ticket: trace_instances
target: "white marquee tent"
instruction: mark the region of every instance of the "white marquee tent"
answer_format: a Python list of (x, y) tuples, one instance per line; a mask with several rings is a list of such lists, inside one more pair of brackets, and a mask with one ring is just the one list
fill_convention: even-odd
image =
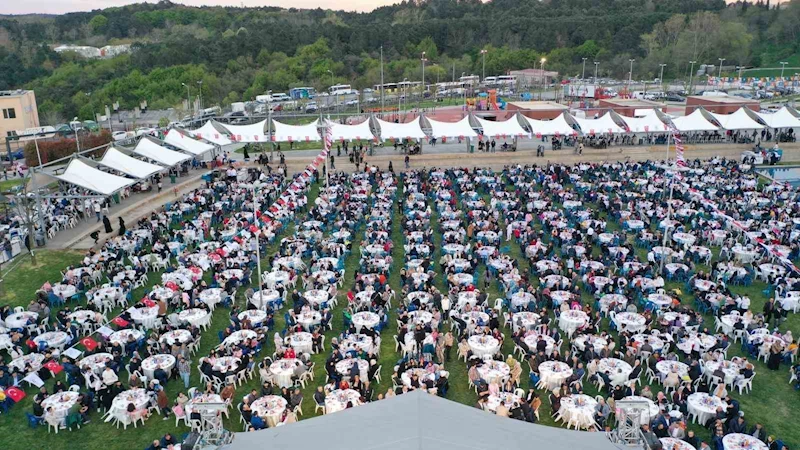
[(216, 124), (219, 126), (227, 130), (230, 134), (231, 138), (237, 142), (244, 143), (262, 143), (269, 142), (269, 138), (265, 131), (267, 126), (267, 119), (257, 123), (246, 125), (236, 125)]
[(642, 111), (637, 110), (637, 113), (643, 113), (642, 115), (637, 114), (637, 117), (630, 117), (621, 115), (617, 115), (618, 118), (625, 123), (631, 133), (650, 133), (663, 132), (667, 130), (667, 126), (658, 116), (658, 115), (654, 109)]
[(523, 119), (527, 122), (533, 136), (562, 136), (576, 134), (577, 132), (568, 122), (566, 118), (566, 113), (562, 113), (557, 117), (551, 120), (541, 120), (529, 118), (523, 115)]
[(671, 119), (673, 124), (678, 131), (683, 132), (714, 131), (718, 131), (719, 127), (712, 123), (704, 116), (701, 109), (697, 109), (687, 116), (674, 117)]
[(755, 112), (770, 128), (800, 128), (800, 119), (796, 118), (785, 106), (773, 113)]
[(384, 141), (392, 139), (427, 139), (427, 135), (422, 130), (420, 117), (416, 117), (413, 121), (406, 123), (396, 123), (384, 121), (376, 117), (376, 121), (380, 128), (380, 138)]
[(220, 146), (227, 146), (234, 143), (223, 133), (216, 128), (212, 120), (208, 120), (203, 126), (190, 132), (197, 137), (208, 141)]
[(372, 140), (374, 136), (370, 128), (370, 119), (366, 118), (363, 122), (356, 124), (341, 124), (331, 121), (327, 121), (331, 131), (332, 141)]
[(308, 124), (300, 125), (285, 124), (273, 119), (273, 128), (274, 126), (273, 137), (275, 142), (288, 142), (317, 141), (321, 140), (318, 130), (318, 119)]
[(160, 145), (146, 137), (144, 137), (139, 141), (134, 150), (133, 153), (151, 160), (168, 167), (172, 167), (192, 158), (188, 155), (174, 151)]
[(158, 172), (164, 170), (164, 167), (146, 162), (127, 155), (114, 147), (110, 147), (103, 156), (97, 163), (138, 179), (144, 179)]
[(743, 107), (731, 114), (719, 114), (711, 112), (708, 112), (721, 126), (724, 130), (751, 130), (762, 129), (765, 127), (751, 116), (752, 112), (748, 113), (748, 111)]
[(164, 141), (165, 142), (170, 145), (188, 153), (198, 156), (213, 150), (214, 146), (205, 142), (196, 139), (187, 134), (184, 134), (175, 129), (170, 129), (165, 136)]
[(444, 138), (473, 138), (477, 137), (477, 133), (473, 129), (470, 124), (469, 117), (465, 117), (457, 122), (442, 122), (425, 117), (431, 127), (431, 137), (439, 139)]
[(491, 121), (475, 117), (476, 120), (483, 132), (482, 131), (483, 136), (488, 138), (509, 137), (530, 137), (530, 135), (520, 124), (517, 116), (515, 115), (504, 121)]
[(55, 178), (65, 182), (73, 184), (99, 194), (108, 196), (136, 182), (135, 180), (107, 173), (93, 167), (77, 159), (73, 159), (67, 166), (62, 175), (55, 175)]
[(609, 112), (595, 119), (593, 118), (589, 119), (577, 117), (574, 118), (580, 127), (582, 132), (584, 135), (624, 133), (628, 131), (621, 127), (614, 121), (612, 116)]

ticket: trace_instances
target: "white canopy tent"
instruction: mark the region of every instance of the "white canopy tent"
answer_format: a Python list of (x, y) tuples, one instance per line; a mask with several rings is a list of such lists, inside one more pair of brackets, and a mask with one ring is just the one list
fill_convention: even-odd
[(218, 126), (227, 130), (230, 134), (231, 138), (237, 142), (244, 143), (264, 143), (269, 141), (269, 138), (265, 131), (267, 126), (267, 119), (257, 123), (246, 125), (235, 125), (217, 124)]
[(716, 131), (720, 128), (708, 120), (703, 114), (701, 109), (697, 109), (688, 116), (673, 117), (671, 120), (673, 124), (678, 131), (683, 132), (714, 131)]
[(192, 158), (188, 155), (174, 151), (160, 145), (144, 136), (139, 142), (134, 149), (133, 153), (151, 160), (168, 167), (172, 167)]
[(273, 137), (275, 142), (288, 142), (317, 141), (321, 140), (318, 130), (318, 119), (308, 124), (302, 125), (295, 125), (285, 124), (273, 119), (274, 132), (273, 130)]
[(370, 119), (366, 118), (363, 122), (356, 124), (341, 124), (331, 121), (327, 121), (327, 123), (330, 128), (333, 142), (342, 141), (367, 140), (371, 140), (375, 138), (370, 128)]
[(755, 112), (770, 128), (800, 128), (800, 119), (796, 118), (785, 106), (773, 113)]
[(622, 115), (616, 115), (620, 120), (624, 122), (630, 133), (645, 133), (662, 132), (667, 130), (667, 126), (658, 116), (658, 115), (654, 109), (650, 110), (636, 110), (637, 117), (629, 117)]
[(214, 144), (221, 146), (227, 146), (234, 143), (222, 132), (214, 126), (213, 120), (208, 120), (203, 126), (190, 132), (198, 138), (204, 139)]
[(67, 166), (62, 175), (55, 175), (55, 178), (68, 183), (73, 184), (99, 194), (107, 196), (112, 194), (136, 182), (135, 180), (107, 173), (90, 166), (84, 162), (74, 158)]
[(610, 113), (607, 113), (600, 117), (589, 119), (577, 117), (574, 118), (580, 127), (581, 131), (584, 135), (607, 134), (626, 133), (627, 131), (616, 123)]
[(196, 139), (175, 129), (170, 129), (165, 136), (164, 142), (185, 152), (198, 156), (213, 150), (214, 146), (205, 142)]
[(749, 114), (747, 109), (743, 107), (731, 114), (719, 114), (711, 112), (708, 112), (721, 126), (724, 130), (751, 130), (762, 129), (765, 127)]
[(392, 139), (427, 139), (427, 135), (422, 130), (420, 117), (416, 117), (413, 121), (406, 123), (399, 123), (387, 122), (377, 118), (375, 119), (380, 128), (380, 138), (385, 141)]
[(425, 118), (431, 127), (431, 137), (439, 139), (444, 138), (474, 138), (478, 136), (470, 124), (469, 117), (467, 116), (457, 122), (443, 122), (434, 120), (429, 118)]
[(557, 117), (551, 120), (541, 120), (529, 118), (523, 115), (523, 119), (527, 122), (533, 136), (562, 136), (575, 134), (578, 132), (567, 122), (566, 113), (562, 113)]
[(164, 167), (137, 159), (127, 155), (114, 147), (110, 147), (103, 156), (97, 163), (103, 166), (108, 167), (119, 172), (124, 173), (138, 179), (144, 179), (158, 172), (164, 170)]
[(504, 121), (491, 121), (475, 117), (476, 120), (482, 130), (482, 135), (487, 138), (508, 137), (530, 137), (530, 135), (520, 124), (517, 116), (515, 115)]

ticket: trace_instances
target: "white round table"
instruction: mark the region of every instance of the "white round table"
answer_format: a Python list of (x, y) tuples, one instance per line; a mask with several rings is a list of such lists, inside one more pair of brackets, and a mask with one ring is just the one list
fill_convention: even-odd
[(576, 348), (584, 352), (587, 343), (592, 346), (595, 352), (599, 353), (601, 351), (608, 345), (608, 340), (602, 336), (582, 334), (574, 338), (572, 341)]
[(301, 360), (294, 358), (289, 358), (287, 359), (281, 359), (274, 362), (270, 365), (270, 370), (276, 383), (281, 387), (290, 387), (294, 384), (292, 378), (294, 374), (295, 368), (302, 364)]
[(161, 354), (157, 355), (154, 355), (142, 360), (141, 366), (146, 376), (150, 379), (154, 379), (154, 371), (159, 368), (165, 371), (169, 376), (176, 362), (176, 358), (170, 354)]
[(62, 391), (49, 396), (41, 402), (41, 406), (45, 410), (45, 414), (51, 414), (56, 418), (60, 420), (62, 425), (71, 407), (77, 402), (79, 394), (78, 392)]
[(567, 364), (559, 361), (545, 361), (539, 365), (540, 380), (539, 385), (550, 391), (558, 387), (572, 375), (573, 371)]
[(196, 326), (201, 326), (205, 325), (209, 322), (210, 316), (207, 310), (196, 308), (192, 308), (181, 311), (178, 315), (179, 320), (190, 324)]
[(277, 290), (269, 289), (263, 289), (259, 291), (254, 293), (250, 300), (253, 305), (260, 309), (266, 308), (270, 304), (280, 299), (281, 298)]
[(519, 405), (523, 400), (518, 396), (512, 393), (508, 392), (500, 392), (496, 395), (490, 395), (487, 400), (486, 404), (486, 408), (490, 411), (495, 412), (498, 406), (502, 403), (506, 406), (507, 409), (512, 409), (515, 405)]
[(613, 379), (614, 374), (621, 373), (627, 381), (627, 376), (631, 373), (632, 369), (630, 364), (623, 360), (615, 358), (603, 358), (598, 361), (597, 368), (598, 372), (608, 372)]
[(303, 296), (310, 304), (318, 307), (329, 300), (329, 295), (327, 291), (319, 289), (313, 289), (304, 292)]
[(274, 427), (279, 423), (284, 412), (287, 406), (287, 401), (282, 397), (275, 395), (270, 395), (259, 398), (251, 403), (250, 407), (253, 414), (256, 414), (265, 420), (269, 427)]
[(724, 436), (722, 440), (723, 444), (725, 450), (767, 450), (767, 446), (765, 443), (751, 435), (739, 433), (731, 433)]
[(38, 313), (27, 311), (23, 311), (25, 312), (15, 313), (8, 316), (5, 321), (6, 327), (10, 329), (21, 329), (26, 327), (29, 320), (34, 324), (38, 319)]
[(38, 345), (45, 344), (49, 348), (61, 348), (68, 343), (70, 339), (69, 335), (65, 332), (59, 331), (52, 332), (46, 332), (39, 335), (33, 338), (33, 341)]
[(598, 402), (590, 396), (581, 394), (566, 396), (561, 398), (561, 406), (559, 412), (564, 422), (568, 424), (577, 424), (575, 428), (588, 429), (596, 426), (594, 418), (595, 408)]
[(695, 393), (688, 396), (687, 400), (688, 410), (689, 414), (695, 416), (695, 423), (706, 424), (716, 413), (716, 409), (719, 407), (726, 408), (726, 403), (718, 397), (712, 396), (706, 393)]
[(680, 439), (673, 438), (669, 437), (659, 439), (662, 445), (663, 450), (696, 450), (696, 448), (690, 444)]
[(624, 398), (622, 400), (639, 402), (648, 404), (648, 408), (649, 422), (657, 416), (659, 411), (659, 407), (651, 400), (645, 397), (637, 396), (629, 396)]
[(352, 389), (341, 390), (337, 389), (328, 394), (325, 399), (326, 414), (328, 414), (346, 409), (348, 403), (352, 403), (353, 406), (361, 405), (360, 394), (356, 391)]
[(487, 360), (477, 368), (478, 372), (483, 380), (487, 383), (495, 382), (498, 384), (502, 384), (507, 379), (510, 374), (510, 367), (505, 362), (492, 360)]
[(109, 337), (109, 343), (116, 343), (124, 347), (128, 342), (131, 336), (136, 342), (144, 337), (143, 333), (139, 330), (135, 329), (124, 329), (112, 333)]
[(188, 330), (182, 329), (175, 329), (162, 334), (159, 340), (171, 346), (174, 345), (187, 343), (193, 341), (192, 333)]
[(288, 337), (288, 345), (295, 349), (296, 352), (301, 353), (312, 353), (313, 343), (312, 334), (307, 332), (297, 332)]
[(619, 330), (625, 330), (636, 333), (643, 331), (645, 327), (646, 320), (644, 316), (638, 313), (630, 312), (619, 312), (613, 318), (613, 320)]
[(380, 319), (379, 314), (368, 311), (364, 311), (353, 314), (351, 318), (353, 325), (355, 326), (356, 332), (360, 332), (363, 328), (372, 329), (380, 323)]
[(154, 306), (150, 307), (137, 307), (128, 309), (131, 319), (148, 329), (153, 328), (158, 314), (159, 308), (158, 306)]
[(109, 353), (98, 353), (87, 356), (80, 360), (78, 366), (81, 368), (85, 367), (98, 374), (104, 369), (107, 362), (113, 360), (113, 355)]
[(521, 311), (513, 314), (511, 318), (513, 331), (517, 331), (521, 328), (528, 330), (533, 330), (539, 323), (541, 318), (539, 314), (527, 311)]
[(234, 346), (248, 339), (253, 339), (257, 338), (257, 333), (252, 330), (245, 329), (243, 330), (239, 330), (232, 333), (222, 342), (222, 346), (227, 347)]
[(468, 344), (474, 355), (478, 356), (479, 358), (490, 357), (497, 353), (500, 349), (500, 342), (495, 338), (491, 336), (475, 335), (468, 338)]
[(523, 340), (528, 347), (532, 351), (536, 351), (540, 336), (545, 342), (546, 344), (545, 354), (550, 355), (553, 351), (556, 345), (555, 340), (551, 337), (547, 335), (542, 335), (535, 333), (529, 333), (525, 336)]
[(710, 377), (717, 369), (721, 369), (725, 375), (723, 381), (727, 384), (732, 384), (734, 380), (739, 373), (742, 367), (740, 364), (729, 360), (718, 361), (710, 360), (705, 363), (705, 374)]
[(31, 371), (38, 371), (41, 367), (44, 361), (45, 355), (40, 353), (28, 353), (11, 361), (8, 365), (9, 370), (15, 369), (22, 373), (26, 373), (26, 366), (30, 366)]
[(241, 321), (247, 319), (254, 325), (259, 325), (267, 319), (267, 315), (266, 311), (260, 310), (249, 309), (239, 313), (238, 318)]
[(311, 331), (313, 327), (320, 324), (322, 317), (320, 311), (305, 311), (298, 314), (296, 316), (297, 323), (301, 325), (306, 331)]
[(340, 341), (339, 345), (343, 353), (351, 350), (362, 351), (369, 353), (373, 350), (373, 338), (364, 334), (349, 334), (347, 337)]
[(200, 292), (199, 297), (200, 301), (201, 301), (213, 309), (216, 305), (222, 301), (224, 290), (220, 288), (210, 288)]
[(336, 363), (335, 368), (338, 373), (345, 376), (349, 375), (351, 367), (355, 364), (359, 365), (358, 366), (360, 379), (367, 382), (368, 378), (369, 362), (363, 359), (359, 358), (346, 358)]
[(578, 329), (586, 325), (589, 319), (587, 314), (580, 310), (567, 310), (569, 311), (562, 312), (559, 317), (559, 328), (563, 331), (567, 332), (570, 336)]

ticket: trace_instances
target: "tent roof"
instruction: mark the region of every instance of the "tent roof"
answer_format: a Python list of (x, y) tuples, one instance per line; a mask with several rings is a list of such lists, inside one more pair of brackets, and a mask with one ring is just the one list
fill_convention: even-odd
[(431, 126), (431, 136), (435, 138), (458, 138), (463, 137), (472, 138), (477, 136), (477, 134), (469, 123), (469, 117), (467, 116), (457, 122), (442, 122), (425, 117)]
[(236, 142), (249, 142), (247, 143), (256, 142), (269, 142), (269, 139), (266, 133), (267, 119), (257, 123), (246, 125), (238, 125), (216, 124), (219, 126), (229, 131), (232, 137), (234, 137)]
[(771, 128), (800, 128), (800, 119), (796, 118), (785, 106), (773, 113), (754, 112)]
[(327, 121), (330, 128), (333, 141), (339, 141), (346, 140), (350, 141), (357, 140), (370, 140), (374, 138), (373, 133), (370, 128), (370, 119), (366, 118), (363, 122), (356, 124), (341, 124), (331, 121)]
[(728, 130), (746, 130), (763, 129), (764, 127), (748, 114), (748, 110), (743, 107), (731, 114), (719, 114), (711, 112), (707, 112), (718, 122), (719, 122), (722, 128)]
[(523, 119), (527, 122), (531, 130), (532, 135), (552, 136), (555, 135), (563, 136), (577, 133), (577, 131), (570, 125), (566, 119), (565, 113), (563, 113), (551, 120), (541, 120), (529, 118), (523, 115)]
[(189, 155), (174, 151), (160, 145), (146, 137), (144, 137), (139, 141), (134, 150), (133, 153), (157, 162), (167, 167), (171, 167), (176, 165), (191, 158)]
[(672, 118), (672, 122), (676, 129), (681, 132), (700, 131), (716, 131), (720, 128), (705, 118), (701, 109), (697, 109), (687, 116), (680, 116)]
[(111, 146), (97, 163), (115, 170), (126, 174), (138, 179), (144, 179), (164, 169), (164, 167), (139, 160), (128, 155)]
[(273, 135), (274, 141), (279, 142), (321, 141), (321, 139), (317, 128), (318, 126), (318, 119), (308, 124), (302, 125), (295, 125), (285, 124), (273, 119), (274, 130)]
[(420, 117), (418, 116), (413, 121), (406, 123), (397, 123), (389, 122), (376, 118), (376, 121), (380, 128), (380, 138), (385, 141), (391, 139), (426, 139), (427, 135), (422, 130)]
[(73, 184), (102, 195), (110, 195), (136, 182), (135, 180), (107, 173), (90, 166), (84, 162), (74, 158), (67, 166), (62, 175), (55, 175), (59, 180)]
[(475, 117), (483, 132), (483, 136), (488, 137), (500, 137), (505, 136), (509, 137), (520, 136), (524, 136), (529, 137), (530, 135), (519, 123), (517, 116), (515, 115), (504, 121), (491, 121)]
[(667, 126), (658, 116), (654, 109), (646, 110), (640, 110), (636, 109), (637, 117), (629, 117), (621, 115), (616, 116), (625, 123), (631, 133), (658, 132), (662, 132), (667, 130)]
[(193, 155), (200, 155), (205, 153), (214, 149), (213, 145), (201, 141), (194, 138), (189, 134), (185, 134), (175, 129), (170, 129), (164, 137), (164, 141), (170, 145)]
[(583, 134), (589, 135), (594, 134), (619, 133), (624, 133), (628, 131), (621, 127), (613, 120), (611, 113), (607, 113), (602, 116), (595, 119), (593, 118), (589, 119), (576, 117), (574, 118), (580, 127)]
[(282, 426), (254, 432), (235, 433), (233, 442), (224, 448), (228, 450), (248, 450), (297, 447), (299, 442), (303, 448), (324, 448), (328, 450), (365, 450), (370, 449), (393, 450), (456, 450), (501, 448), (505, 450), (540, 448), (571, 448), (585, 450), (620, 450), (603, 433), (574, 431), (534, 424), (502, 417), (417, 390), (402, 395)]
[(192, 135), (202, 139), (204, 139), (217, 145), (223, 146), (232, 144), (232, 141), (223, 133), (215, 127), (213, 120), (208, 120), (203, 126), (195, 130), (191, 131)]

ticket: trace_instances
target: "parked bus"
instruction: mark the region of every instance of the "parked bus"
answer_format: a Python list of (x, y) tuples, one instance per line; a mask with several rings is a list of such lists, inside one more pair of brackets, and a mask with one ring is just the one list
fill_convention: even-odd
[(317, 93), (313, 87), (297, 87), (295, 88), (291, 88), (289, 92), (289, 96), (293, 99), (297, 100), (298, 99), (313, 99)]
[(504, 75), (502, 76), (498, 76), (496, 79), (496, 84), (500, 86), (515, 86), (516, 84), (516, 76), (510, 75)]
[(350, 85), (346, 84), (342, 84), (340, 85), (336, 85), (329, 87), (329, 95), (347, 95), (355, 93)]
[(480, 84), (480, 77), (477, 75), (470, 75), (468, 76), (463, 76), (459, 78), (459, 80), (465, 87), (470, 86), (475, 86), (479, 84)]

